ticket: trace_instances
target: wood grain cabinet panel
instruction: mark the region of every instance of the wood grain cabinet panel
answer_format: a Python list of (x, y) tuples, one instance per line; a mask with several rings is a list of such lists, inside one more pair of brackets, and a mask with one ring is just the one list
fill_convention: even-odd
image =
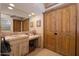
[(29, 31), (29, 19), (26, 19), (22, 21), (22, 31)]
[(13, 32), (21, 32), (21, 20), (18, 20), (14, 19), (13, 22)]
[(77, 12), (78, 10), (77, 15), (78, 15), (77, 18), (77, 43), (76, 41), (77, 45), (77, 49), (76, 47), (77, 52), (76, 50), (76, 55), (79, 56), (79, 2), (77, 5)]
[[(55, 51), (55, 35), (54, 35), (54, 31), (55, 31), (55, 20), (54, 20), (55, 16), (53, 14), (55, 14), (55, 13), (47, 13), (45, 16), (47, 17), (45, 18), (45, 38), (46, 40), (45, 40), (45, 47), (51, 50)], [(52, 15), (52, 16), (51, 15)], [(53, 18), (52, 18), (53, 17)], [(53, 19), (53, 20), (52, 19)], [(51, 47), (52, 46), (52, 47)]]
[(56, 32), (57, 34), (55, 40), (56, 38), (56, 52), (61, 53), (62, 49), (61, 44), (62, 46), (62, 34), (63, 36), (62, 31), (62, 10), (60, 9), (56, 11)]
[(68, 55), (69, 49), (69, 45), (70, 41), (69, 36), (70, 32), (69, 34), (69, 29), (70, 25), (69, 24), (70, 20), (69, 15), (69, 7), (65, 7), (67, 8), (63, 8), (62, 11), (62, 34), (63, 32), (62, 39), (62, 51), (61, 51), (63, 55)]
[(19, 55), (22, 56), (26, 55), (29, 51), (28, 52), (29, 48), (28, 43), (27, 41), (22, 41), (24, 42), (19, 43)]
[(17, 40), (10, 41), (11, 48), (11, 52), (10, 55), (13, 56), (22, 56), (26, 55), (29, 51), (29, 44), (27, 40), (28, 39), (15, 39)]
[(77, 20), (77, 17), (76, 19), (77, 14), (76, 11), (77, 13), (76, 9), (76, 5), (72, 5), (69, 7), (70, 9), (69, 8), (70, 12), (70, 34), (69, 32), (70, 35), (69, 36), (70, 42), (69, 55), (75, 55), (76, 53), (76, 47), (77, 49), (76, 44), (76, 30), (77, 30), (76, 26), (77, 22), (76, 24)]
[(44, 38), (45, 42), (44, 41), (45, 45), (45, 48), (47, 48), (51, 50), (55, 51), (63, 55), (75, 55), (76, 52), (75, 47), (76, 49), (75, 43), (76, 45), (75, 41), (76, 43), (76, 28), (77, 30), (76, 25), (76, 20), (77, 22), (76, 18), (76, 14), (77, 16), (76, 11), (76, 4), (70, 4), (72, 5), (68, 5), (62, 8), (57, 9), (52, 11), (46, 12), (44, 16), (45, 19), (44, 20), (45, 23), (44, 24), (45, 28), (44, 26), (45, 34), (45, 40)]
[(14, 41), (10, 41), (11, 49), (11, 56), (18, 56), (19, 54), (19, 45), (17, 39), (15, 43), (15, 39)]

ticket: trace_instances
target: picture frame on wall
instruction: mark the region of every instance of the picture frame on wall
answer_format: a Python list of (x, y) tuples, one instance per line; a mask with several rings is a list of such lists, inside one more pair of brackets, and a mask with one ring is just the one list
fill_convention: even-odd
[(30, 27), (33, 27), (33, 22), (30, 22)]
[(41, 20), (37, 20), (37, 27), (41, 27)]

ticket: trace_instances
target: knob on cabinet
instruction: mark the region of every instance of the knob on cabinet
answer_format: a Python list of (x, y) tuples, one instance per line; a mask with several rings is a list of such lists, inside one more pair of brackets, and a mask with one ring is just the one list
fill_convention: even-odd
[(57, 35), (57, 33), (53, 33), (56, 35)]

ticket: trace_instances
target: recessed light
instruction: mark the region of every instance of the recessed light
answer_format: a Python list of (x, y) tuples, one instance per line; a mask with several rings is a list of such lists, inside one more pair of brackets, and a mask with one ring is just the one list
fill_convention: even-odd
[(11, 7), (15, 7), (15, 5), (11, 3), (9, 4)]
[(13, 8), (12, 7), (8, 7), (8, 9), (12, 10)]

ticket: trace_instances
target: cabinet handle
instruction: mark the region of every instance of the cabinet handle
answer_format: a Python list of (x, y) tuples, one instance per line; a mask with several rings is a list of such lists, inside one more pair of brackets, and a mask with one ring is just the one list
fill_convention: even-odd
[(54, 35), (57, 35), (57, 33), (54, 33)]

